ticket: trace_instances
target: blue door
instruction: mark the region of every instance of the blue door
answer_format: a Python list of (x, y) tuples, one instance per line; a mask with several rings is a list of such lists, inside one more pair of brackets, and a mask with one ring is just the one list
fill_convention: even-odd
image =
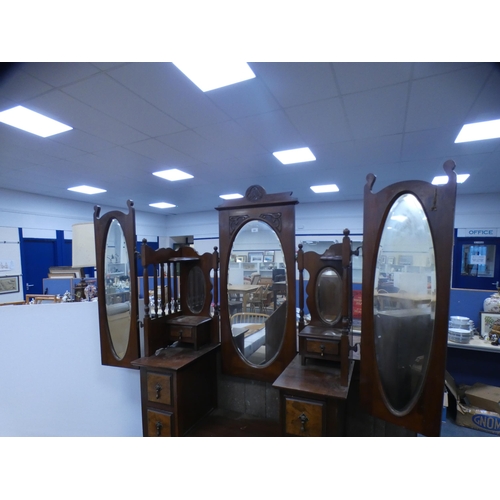
[(24, 294), (43, 294), (43, 279), (48, 277), (49, 267), (60, 266), (71, 266), (72, 254), (71, 250), (72, 244), (71, 240), (64, 240), (64, 231), (56, 231), (56, 239), (26, 238), (20, 238), (21, 242), (21, 257), (23, 273), (23, 279), (25, 286)]

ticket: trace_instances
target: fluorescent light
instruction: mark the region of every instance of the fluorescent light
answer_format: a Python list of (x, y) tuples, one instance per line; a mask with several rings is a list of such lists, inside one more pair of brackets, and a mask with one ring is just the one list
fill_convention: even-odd
[(68, 188), (68, 190), (77, 192), (85, 194), (94, 194), (106, 192), (106, 190), (89, 186), (83, 185), (80, 186), (72, 187), (73, 188)]
[(162, 209), (171, 208), (177, 206), (172, 204), (164, 202), (157, 202), (159, 203), (155, 203), (149, 204), (149, 206)]
[[(437, 176), (432, 180), (432, 184), (437, 185), (447, 184), (448, 180), (448, 176), (444, 175), (446, 176)], [(462, 183), (466, 181), (469, 178), (470, 174), (457, 174), (457, 183)]]
[(474, 123), (464, 125), (455, 140), (455, 143), (467, 142), (497, 138), (500, 138), (500, 119)]
[(304, 162), (313, 161), (317, 159), (315, 157), (308, 147), (303, 147), (305, 148), (300, 148), (275, 152), (272, 154), (283, 164), (290, 164)]
[(236, 193), (232, 194), (220, 195), (220, 198), (227, 200), (229, 200), (243, 198), (243, 195)]
[(313, 192), (318, 193), (338, 192), (339, 190), (338, 186), (335, 184), (328, 184), (330, 185), (325, 185), (311, 186), (310, 188)]
[(72, 127), (64, 124), (21, 106), (16, 106), (16, 107), (0, 112), (0, 122), (10, 125), (45, 138), (65, 131), (72, 130)]
[(407, 216), (401, 215), (395, 215), (391, 216), (390, 220), (398, 221), (399, 222), (403, 222), (407, 220), (408, 218)]
[(182, 171), (177, 169), (170, 169), (168, 170), (154, 172), (153, 175), (166, 179), (170, 181), (176, 181), (186, 179), (193, 178), (193, 176)]
[(190, 62), (172, 63), (204, 92), (254, 78), (255, 75), (246, 62), (232, 62), (218, 63), (210, 62), (201, 62), (194, 63)]

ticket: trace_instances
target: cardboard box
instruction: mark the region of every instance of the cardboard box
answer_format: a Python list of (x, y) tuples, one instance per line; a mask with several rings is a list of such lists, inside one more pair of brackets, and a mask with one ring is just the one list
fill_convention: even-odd
[[(467, 391), (476, 386), (463, 386), (457, 387), (453, 378), (447, 371), (445, 374), (445, 385), (449, 392), (450, 399), (454, 400), (456, 408), (456, 414), (455, 421), (457, 425), (468, 427), (477, 430), (491, 433), (496, 435), (500, 435), (500, 413), (472, 405), (466, 394)], [(482, 401), (484, 398), (484, 391), (479, 391), (483, 396)], [(479, 402), (479, 398), (474, 401)], [(494, 387), (492, 386), (484, 386), (486, 387)], [(500, 390), (500, 388), (493, 388)]]
[(465, 396), (471, 405), (490, 411), (492, 411), (500, 414), (500, 387), (491, 386), (479, 383), (477, 383), (465, 391)]

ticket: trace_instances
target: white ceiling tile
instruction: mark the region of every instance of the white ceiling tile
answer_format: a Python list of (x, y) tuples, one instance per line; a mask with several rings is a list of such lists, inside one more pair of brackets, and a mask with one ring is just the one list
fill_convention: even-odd
[(341, 94), (349, 94), (379, 88), (409, 81), (411, 76), (412, 63), (358, 63), (343, 62), (341, 63), (333, 63), (333, 66)]
[(401, 133), (404, 123), (409, 87), (408, 83), (375, 89), (355, 94), (350, 94), (343, 97), (348, 122), (354, 139), (369, 137), (376, 137), (386, 135), (391, 135)]
[(194, 157), (183, 153), (176, 149), (171, 147), (157, 139), (149, 139), (142, 141), (136, 142), (125, 145), (124, 147), (130, 150), (156, 161), (160, 169), (186, 166), (191, 165), (196, 162)]
[(73, 83), (97, 73), (100, 70), (90, 63), (77, 62), (71, 63), (48, 62), (46, 63), (26, 63), (23, 67), (24, 71), (34, 77), (54, 87), (59, 87)]
[(270, 112), (280, 108), (279, 104), (268, 89), (258, 78), (245, 81), (207, 92), (205, 93), (215, 105), (233, 119), (236, 119)]
[(230, 118), (211, 101), (209, 97), (191, 82), (171, 63), (133, 63), (116, 68), (108, 72), (110, 76), (154, 106), (188, 128), (194, 128), (225, 121)]
[(321, 101), (337, 96), (338, 92), (333, 75), (332, 67), (330, 63), (316, 63), (312, 62), (296, 63), (250, 63), (250, 66), (256, 74), (257, 78), (261, 79), (273, 94), (276, 99), (281, 106), (286, 107), (295, 106), (316, 101)]
[(259, 115), (256, 115), (236, 120), (239, 125), (251, 135), (260, 144), (270, 152), (278, 151), (292, 148), (308, 146), (303, 139), (284, 111), (280, 110)]
[(442, 127), (447, 127), (463, 123), (492, 69), (487, 65), (477, 65), (466, 69), (414, 81), (412, 84), (405, 130), (410, 131)]
[(332, 99), (322, 100), (299, 106), (292, 107), (285, 110), (286, 114), (309, 146), (314, 146), (325, 143), (345, 141), (351, 139), (351, 135), (349, 125), (346, 119), (340, 98), (334, 98)]
[(161, 111), (105, 74), (101, 73), (82, 82), (66, 86), (63, 91), (71, 96), (113, 118), (151, 137), (183, 130), (184, 126)]

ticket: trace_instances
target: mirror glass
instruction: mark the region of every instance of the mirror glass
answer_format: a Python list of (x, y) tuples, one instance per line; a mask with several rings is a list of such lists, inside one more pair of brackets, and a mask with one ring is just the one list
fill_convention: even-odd
[(249, 364), (258, 366), (270, 363), (278, 352), (284, 338), (286, 319), (287, 284), (284, 257), (280, 241), (271, 226), (261, 220), (251, 220), (241, 227), (234, 240), (231, 250), (228, 274), (228, 305), (233, 341), (239, 353)]
[(316, 302), (320, 319), (327, 323), (332, 324), (337, 322), (341, 314), (342, 296), (342, 279), (336, 270), (332, 268), (324, 268), (319, 274), (317, 282), (316, 295)]
[(202, 311), (206, 296), (205, 283), (203, 272), (199, 266), (195, 266), (189, 271), (188, 278), (187, 303), (190, 310), (193, 314), (198, 314)]
[(377, 264), (375, 272), (374, 309), (375, 350), (378, 368), (385, 396), (391, 410), (396, 413), (410, 411), (418, 397), (424, 380), (429, 358), (434, 329), (436, 290), (435, 254), (430, 229), (423, 207), (417, 198), (411, 194), (405, 194), (396, 199), (389, 212), (385, 221), (379, 247)]
[(116, 356), (120, 361), (124, 357), (128, 346), (131, 320), (130, 295), (130, 263), (124, 235), (121, 225), (117, 220), (113, 218), (108, 231), (106, 240), (105, 257), (105, 295), (107, 319), (112, 345)]

